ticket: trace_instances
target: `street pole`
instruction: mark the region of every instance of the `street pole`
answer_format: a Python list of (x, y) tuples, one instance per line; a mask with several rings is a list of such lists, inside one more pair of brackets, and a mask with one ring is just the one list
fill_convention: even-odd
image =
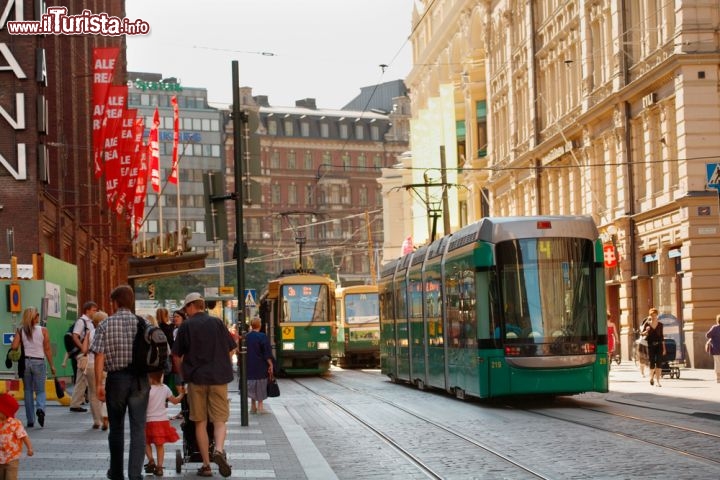
[[(245, 321), (245, 306), (244, 255), (243, 212), (242, 181), (243, 176), (242, 161), (242, 135), (244, 118), (240, 110), (239, 79), (239, 72), (238, 61), (234, 60), (232, 66), (233, 107), (232, 111), (234, 156), (236, 240), (238, 249), (236, 261), (237, 275), (238, 319), (242, 331)], [(241, 426), (249, 426), (248, 409), (248, 396), (245, 335), (243, 334), (240, 347), (240, 378), (241, 402)]]
[(440, 147), (441, 178), (442, 198), (442, 207), (443, 221), (444, 235), (450, 235), (450, 228), (449, 203), (447, 188), (448, 189), (447, 178), (445, 147), (444, 145)]

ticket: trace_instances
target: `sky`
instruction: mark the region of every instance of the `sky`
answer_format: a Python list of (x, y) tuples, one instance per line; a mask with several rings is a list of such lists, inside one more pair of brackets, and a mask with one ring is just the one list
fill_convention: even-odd
[(268, 95), (270, 106), (294, 106), (296, 100), (315, 97), (318, 108), (339, 109), (358, 95), (361, 87), (405, 78), (411, 69), (411, 45), (409, 40), (413, 0), (126, 0), (126, 18), (130, 20), (142, 19), (150, 25), (149, 35), (127, 36), (127, 70), (158, 73), (166, 77), (176, 77), (183, 86), (208, 88), (208, 100), (212, 105), (226, 107), (232, 104), (232, 60), (238, 60), (239, 85), (252, 87), (253, 95)]

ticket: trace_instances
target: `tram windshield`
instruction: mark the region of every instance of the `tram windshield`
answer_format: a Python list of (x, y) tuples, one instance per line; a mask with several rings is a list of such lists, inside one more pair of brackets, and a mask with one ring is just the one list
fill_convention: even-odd
[(328, 301), (327, 286), (319, 284), (293, 284), (291, 285), (283, 285), (281, 292), (282, 305), (281, 314), (281, 322), (303, 322), (326, 321), (328, 309), (327, 303)]
[(349, 324), (375, 323), (379, 323), (379, 305), (377, 293), (359, 293), (355, 294), (347, 294), (345, 297), (345, 312), (346, 322)]
[(586, 239), (568, 238), (518, 239), (500, 243), (496, 247), (500, 298), (502, 298), (499, 330), (496, 335), (507, 340), (518, 339), (524, 343), (550, 343), (557, 340), (586, 339), (596, 336), (594, 307), (595, 303), (592, 271), (594, 255), (592, 242)]

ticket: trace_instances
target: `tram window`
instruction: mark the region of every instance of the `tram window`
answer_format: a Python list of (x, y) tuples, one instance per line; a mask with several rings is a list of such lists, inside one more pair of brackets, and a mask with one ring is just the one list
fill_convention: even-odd
[(283, 285), (281, 294), (282, 300), (281, 321), (286, 322), (303, 322), (324, 321), (327, 315), (328, 308), (327, 307), (327, 286), (318, 284), (314, 285), (302, 284), (296, 285)]
[(527, 239), (500, 243), (497, 247), (499, 286), (504, 304), (504, 318), (506, 339), (512, 331), (510, 325), (518, 325), (518, 338), (529, 339), (537, 343), (560, 336), (585, 336), (593, 334), (593, 323), (592, 302), (593, 280), (590, 273), (593, 260), (592, 242), (588, 240), (564, 238)]

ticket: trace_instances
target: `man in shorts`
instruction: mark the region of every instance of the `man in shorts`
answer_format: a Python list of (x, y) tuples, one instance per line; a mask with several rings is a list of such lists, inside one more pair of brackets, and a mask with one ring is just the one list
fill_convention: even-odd
[(231, 476), (231, 470), (224, 447), (227, 430), (226, 426), (230, 413), (228, 402), (228, 383), (233, 380), (232, 355), (238, 347), (224, 323), (218, 318), (210, 316), (205, 310), (205, 301), (199, 293), (193, 292), (186, 296), (183, 308), (188, 318), (180, 325), (172, 350), (174, 364), (188, 385), (187, 394), (190, 411), (190, 418), (195, 424), (196, 442), (204, 464), (196, 474), (207, 477), (213, 476), (210, 466), (209, 442), (207, 427), (208, 420), (213, 423), (215, 448), (211, 460), (218, 465), (220, 474), (224, 477)]

